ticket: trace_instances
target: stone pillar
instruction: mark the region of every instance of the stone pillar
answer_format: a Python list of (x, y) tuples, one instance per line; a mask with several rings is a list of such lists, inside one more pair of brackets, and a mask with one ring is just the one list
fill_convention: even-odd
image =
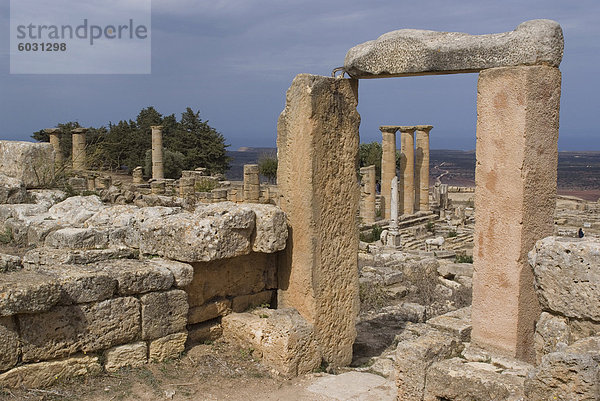
[(260, 198), (260, 189), (259, 172), (259, 168), (257, 164), (249, 164), (244, 166), (243, 175), (243, 185), (244, 201), (249, 202), (258, 203)]
[(157, 181), (152, 181), (150, 184), (151, 188), (151, 192), (152, 194), (163, 195), (165, 194), (166, 185), (164, 180), (155, 180)]
[(379, 128), (382, 133), (382, 152), (381, 175), (381, 215), (383, 219), (390, 219), (391, 188), (391, 181), (396, 175), (396, 133), (399, 127), (395, 126), (382, 126)]
[(86, 170), (86, 140), (85, 135), (88, 130), (87, 128), (76, 128), (72, 130), (72, 154), (73, 170)]
[(63, 155), (61, 151), (60, 142), (60, 136), (61, 130), (57, 128), (50, 128), (43, 131), (49, 135), (49, 141), (54, 149), (55, 157), (55, 163), (57, 166), (61, 166), (63, 162)]
[(162, 126), (151, 126), (152, 132), (152, 179), (164, 179), (163, 153), (163, 149)]
[(144, 183), (143, 176), (143, 170), (141, 166), (137, 166), (139, 167), (134, 168), (132, 173), (133, 183), (133, 184), (138, 185), (140, 185)]
[(376, 222), (375, 221), (376, 185), (376, 170), (374, 165), (360, 168), (362, 190), (361, 209), (360, 215), (364, 223), (368, 224)]
[(179, 188), (180, 192), (179, 192), (181, 197), (186, 197), (191, 196), (195, 194), (195, 181), (193, 177), (184, 177), (182, 176), (179, 180)]
[(477, 123), (474, 258), (472, 325), (472, 342), (476, 345), (533, 363), (535, 359), (534, 350), (534, 326), (541, 312), (534, 288), (533, 274), (527, 256), (537, 240), (553, 234), (553, 219), (556, 203), (557, 153), (561, 75), (557, 67), (539, 66), (504, 67), (485, 70), (480, 73), (478, 84), (477, 109), (478, 119)]
[(359, 309), (358, 286), (358, 233), (357, 214), (360, 192), (356, 171), (358, 154), (360, 117), (356, 109), (358, 101), (358, 80), (331, 78), (300, 73), (294, 80), (287, 93), (286, 106), (278, 121), (278, 167), (277, 178), (281, 207), (286, 213), (290, 230), (287, 248), (281, 255), (278, 273), (278, 307), (294, 307), (314, 328), (315, 338), (324, 361), (333, 366), (342, 366), (351, 362), (353, 345), (356, 335), (355, 322)]
[(96, 176), (93, 174), (91, 174), (86, 177), (87, 183), (87, 190), (90, 191), (95, 191), (96, 189)]
[(429, 125), (420, 125), (416, 127), (416, 133), (415, 172), (415, 180), (416, 184), (415, 195), (415, 209), (421, 211), (429, 211), (429, 161), (430, 157), (429, 134), (433, 126)]
[(413, 214), (415, 209), (415, 197), (414, 174), (414, 132), (417, 127), (411, 126), (403, 126), (399, 128), (401, 133), (401, 156), (400, 173), (402, 180), (403, 197), (402, 198), (402, 207), (401, 209), (403, 214)]

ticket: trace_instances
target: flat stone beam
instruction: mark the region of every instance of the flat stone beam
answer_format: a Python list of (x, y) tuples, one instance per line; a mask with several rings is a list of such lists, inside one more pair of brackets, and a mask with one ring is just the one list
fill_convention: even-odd
[(392, 180), (396, 175), (396, 132), (399, 127), (397, 126), (381, 126), (380, 130), (382, 133), (382, 150), (381, 173), (381, 214), (383, 219), (390, 219), (391, 189), (391, 184)]
[(511, 32), (481, 35), (471, 35), (464, 33), (430, 31), (426, 30), (406, 29), (389, 32), (372, 41), (357, 45), (349, 50), (345, 58), (344, 69), (352, 78), (370, 78), (475, 72), (490, 68), (527, 65), (545, 65), (558, 67), (562, 59), (564, 44), (562, 30), (558, 23), (552, 20), (539, 19), (524, 22)]
[(152, 138), (152, 178), (160, 180), (160, 179), (164, 179), (164, 172), (163, 149), (162, 126), (151, 126)]
[(356, 335), (355, 322), (359, 308), (358, 285), (358, 227), (357, 220), (360, 191), (357, 174), (360, 117), (357, 110), (358, 98), (358, 81), (350, 79), (339, 79), (306, 74), (296, 76), (287, 92), (286, 106), (279, 118), (277, 143), (279, 164), (277, 174), (280, 207), (286, 213), (290, 230), (287, 247), (282, 253), (278, 273), (278, 308), (293, 307), (314, 327), (315, 338), (323, 358), (330, 366), (342, 366), (351, 363), (353, 345)]
[(430, 155), (429, 134), (433, 126), (429, 125), (420, 125), (416, 127), (415, 136), (416, 147), (415, 156), (415, 181), (416, 185), (415, 192), (415, 209), (422, 211), (429, 211), (429, 169)]
[(558, 68), (547, 66), (524, 66), (491, 69), (481, 72), (478, 83), (477, 98), (477, 122), (474, 254), (472, 321), (472, 343), (484, 348), (533, 363), (535, 359), (534, 344), (534, 329), (540, 310), (534, 287), (533, 271), (528, 262), (528, 252), (533, 249), (536, 241), (553, 234), (556, 199), (557, 162), (558, 158), (557, 144), (559, 127), (559, 108), (561, 88), (561, 75)]
[(72, 133), (72, 166), (73, 170), (86, 170), (86, 139), (85, 135), (89, 128), (76, 128), (71, 131)]

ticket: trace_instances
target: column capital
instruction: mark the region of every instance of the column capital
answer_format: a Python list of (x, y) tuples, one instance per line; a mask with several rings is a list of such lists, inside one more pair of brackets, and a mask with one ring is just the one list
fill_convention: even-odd
[(163, 126), (161, 125), (157, 125), (155, 126), (151, 126), (151, 129), (154, 130), (162, 130), (163, 128)]
[(380, 126), (379, 128), (381, 132), (392, 133), (394, 134), (398, 131), (399, 127), (399, 126), (386, 125), (384, 126)]
[(76, 128), (71, 131), (71, 133), (76, 134), (85, 134), (89, 129), (90, 128), (79, 127), (81, 128)]
[(418, 125), (415, 127), (417, 131), (423, 131), (427, 133), (431, 132), (429, 131), (434, 127), (431, 125)]
[(399, 126), (398, 129), (399, 129), (401, 133), (414, 133), (414, 132), (417, 128), (417, 126)]
[(43, 131), (48, 134), (56, 134), (61, 132), (61, 129), (57, 128), (46, 128), (48, 129), (44, 129)]

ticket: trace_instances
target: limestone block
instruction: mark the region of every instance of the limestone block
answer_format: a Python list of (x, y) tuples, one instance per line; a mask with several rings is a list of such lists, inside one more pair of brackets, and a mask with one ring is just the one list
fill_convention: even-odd
[(108, 246), (108, 230), (101, 230), (90, 228), (62, 228), (48, 234), (44, 242), (45, 246), (53, 248), (84, 249), (100, 249)]
[(118, 247), (94, 250), (82, 250), (60, 249), (42, 247), (29, 250), (23, 257), (23, 264), (30, 268), (36, 265), (48, 265), (50, 266), (64, 264), (88, 264), (106, 260), (119, 259), (129, 259), (137, 257), (137, 252), (132, 249), (125, 247)]
[(91, 217), (99, 211), (106, 207), (98, 196), (93, 195), (91, 196), (76, 196), (70, 197), (63, 201), (52, 206), (48, 211), (51, 218), (56, 219), (60, 224), (70, 225), (81, 224)]
[(195, 324), (199, 323), (219, 317), (231, 313), (231, 307), (232, 303), (231, 300), (226, 299), (222, 299), (217, 301), (209, 302), (203, 305), (194, 307), (190, 307), (188, 315), (188, 324)]
[(399, 342), (396, 351), (396, 380), (399, 400), (412, 401), (422, 400), (426, 382), (426, 372), (432, 363), (448, 358), (459, 355), (462, 349), (462, 344), (458, 338), (447, 332), (438, 330), (424, 324), (409, 324), (399, 338)]
[(255, 228), (256, 232), (252, 245), (252, 251), (264, 253), (272, 253), (283, 250), (285, 248), (288, 235), (288, 229), (284, 212), (276, 206), (270, 205), (252, 204), (251, 206), (247, 204), (243, 207), (253, 211), (256, 216)]
[(472, 341), (485, 348), (529, 362), (535, 362), (534, 339), (534, 327), (541, 311), (533, 283), (533, 272), (527, 261), (527, 254), (539, 240), (553, 233), (556, 202), (556, 176), (558, 157), (558, 139), (561, 74), (558, 68), (540, 65), (488, 69), (481, 72), (478, 80), (475, 213), (473, 294), (472, 313)]
[(185, 329), (187, 323), (188, 309), (189, 311), (186, 292), (181, 290), (173, 290), (166, 292), (157, 292), (146, 294), (140, 297), (142, 308), (142, 338), (145, 340), (155, 339), (179, 332)]
[(60, 305), (67, 305), (92, 302), (104, 300), (112, 297), (117, 292), (117, 280), (109, 274), (91, 266), (87, 265), (50, 265), (34, 266), (33, 269), (38, 272), (45, 274), (52, 278), (59, 284), (61, 292), (61, 297), (58, 303)]
[(97, 357), (85, 356), (78, 356), (53, 361), (24, 365), (13, 369), (0, 375), (0, 387), (17, 388), (34, 388), (47, 387), (53, 385), (62, 380), (69, 378), (91, 374), (97, 374), (101, 373), (102, 369)]
[(209, 341), (213, 341), (222, 336), (223, 331), (222, 326), (217, 320), (213, 320), (197, 324), (188, 326), (188, 338), (191, 343), (203, 343)]
[(149, 360), (151, 361), (158, 362), (179, 357), (184, 350), (188, 335), (186, 331), (181, 333), (176, 333), (154, 340), (149, 343)]
[(8, 316), (21, 313), (36, 313), (45, 311), (57, 304), (61, 297), (61, 289), (58, 283), (51, 277), (41, 273), (25, 271), (17, 271), (0, 274), (0, 316)]
[[(345, 400), (368, 401), (392, 401), (397, 399), (394, 397), (395, 390), (392, 383), (379, 375), (370, 373), (362, 372), (351, 371), (335, 375), (324, 375), (319, 377), (305, 389), (309, 392), (314, 394), (310, 400)], [(301, 395), (298, 399), (305, 399)]]
[(470, 336), (472, 327), (470, 317), (470, 307), (464, 308), (466, 316), (460, 316), (464, 314), (454, 312), (429, 319), (426, 323), (431, 326), (440, 330), (448, 332), (460, 339), (460, 341), (466, 342), (470, 341)]
[(189, 264), (160, 258), (149, 259), (150, 264), (159, 266), (159, 267), (168, 269), (172, 274), (174, 279), (174, 283), (176, 287), (181, 288), (188, 286), (192, 282), (193, 278), (194, 271), (193, 267)]
[(123, 345), (114, 347), (105, 351), (104, 355), (105, 359), (104, 367), (107, 372), (114, 372), (125, 366), (137, 367), (142, 366), (147, 363), (148, 345), (144, 342), (138, 342), (136, 343)]
[(64, 224), (61, 224), (55, 220), (51, 219), (46, 219), (44, 215), (36, 216), (31, 219), (27, 222), (26, 241), (27, 246), (43, 246), (46, 238), (49, 234), (58, 229), (65, 228)]
[(273, 300), (274, 291), (264, 291), (256, 294), (244, 295), (236, 297), (232, 300), (232, 310), (235, 312), (243, 312), (253, 307), (260, 306), (271, 305)]
[(45, 186), (51, 183), (54, 178), (54, 152), (51, 143), (36, 143), (17, 141), (8, 141), (2, 140), (0, 143), (0, 174), (22, 180), (27, 188), (37, 188)]
[(278, 184), (280, 207), (286, 214), (291, 231), (290, 245), (281, 257), (278, 273), (278, 306), (295, 308), (314, 328), (314, 332), (325, 361), (332, 366), (344, 366), (352, 361), (352, 346), (356, 337), (355, 320), (359, 309), (358, 286), (358, 215), (360, 191), (356, 168), (356, 158), (358, 154), (360, 117), (356, 109), (358, 101), (358, 84), (357, 80), (337, 79), (306, 74), (296, 76), (286, 95), (286, 106), (278, 119)]
[(591, 337), (579, 341), (561, 351), (544, 355), (533, 376), (525, 382), (525, 393), (530, 400), (597, 400), (600, 394), (600, 337)]
[(152, 291), (156, 291), (167, 290), (171, 288), (174, 282), (173, 274), (169, 270), (159, 263), (154, 263), (149, 260), (123, 259), (114, 259), (95, 263), (91, 265), (94, 269), (101, 270), (116, 279), (118, 283), (118, 291), (119, 295), (130, 295), (146, 293)]
[(11, 255), (4, 254), (0, 253), (0, 272), (14, 271), (22, 268), (22, 261), (20, 257)]
[(23, 182), (19, 179), (0, 174), (0, 204), (15, 204), (22, 203), (26, 202), (27, 198), (27, 194), (25, 186)]
[(89, 304), (56, 307), (48, 312), (32, 315), (17, 315), (21, 334), (23, 354), (23, 361), (27, 362), (58, 358), (71, 355), (78, 352), (91, 352), (109, 348), (116, 345), (130, 342), (140, 336), (140, 322), (139, 301), (131, 297), (106, 300)]
[(423, 401), (436, 401), (443, 399), (459, 401), (483, 400), (506, 401), (516, 401), (523, 400), (523, 389), (524, 377), (511, 374), (502, 374), (501, 369), (491, 364), (476, 362), (469, 362), (459, 358), (453, 358), (433, 363), (427, 372), (427, 378)]
[(587, 321), (581, 321), (573, 319), (569, 319), (568, 326), (569, 324), (569, 345), (575, 342), (588, 337), (600, 335), (600, 323), (593, 322)]
[(251, 249), (250, 237), (254, 229), (255, 214), (250, 210), (237, 207), (228, 202), (209, 205), (193, 213), (185, 212), (159, 218), (149, 218), (140, 224), (140, 249), (142, 253), (153, 254), (184, 262), (210, 261), (211, 260), (227, 258), (248, 254)]
[(272, 274), (273, 269), (276, 269), (277, 261), (277, 255), (252, 253), (250, 254), (230, 259), (193, 263), (195, 273), (192, 283), (185, 288), (189, 295), (190, 306), (199, 306), (216, 297), (231, 297), (262, 292), (265, 288), (266, 282)]
[(292, 377), (311, 372), (321, 364), (321, 356), (314, 337), (313, 326), (307, 323), (298, 312), (293, 309), (264, 309), (260, 308), (250, 313), (233, 313), (222, 318), (223, 337), (246, 348), (250, 347), (254, 349), (254, 355), (262, 357), (262, 363), (274, 369), (280, 374), (286, 377)]
[(547, 65), (558, 67), (562, 59), (564, 47), (562, 29), (557, 22), (549, 20), (531, 20), (522, 23), (514, 31), (496, 34), (476, 35), (454, 32), (444, 32), (410, 29), (405, 29), (388, 32), (377, 39), (360, 44), (350, 49), (346, 55), (344, 66), (346, 73), (355, 78), (367, 78), (393, 76), (459, 73), (479, 71), (492, 68), (525, 65)]
[(140, 208), (132, 205), (113, 205), (102, 208), (85, 221), (84, 226), (87, 227), (103, 227), (107, 226), (114, 227), (121, 227), (135, 225), (135, 217)]
[(0, 371), (4, 371), (11, 368), (17, 364), (20, 353), (20, 345), (18, 331), (13, 317), (0, 317)]
[(541, 364), (542, 356), (556, 351), (561, 347), (563, 347), (569, 344), (570, 331), (567, 319), (561, 316), (554, 316), (544, 311), (536, 324), (535, 335), (536, 364)]
[(549, 237), (537, 242), (534, 249), (529, 255), (529, 260), (534, 269), (536, 290), (543, 309), (552, 312), (556, 312), (561, 315), (574, 318), (592, 320), (600, 323), (600, 240), (590, 238), (576, 239)]
[(462, 276), (473, 277), (473, 263), (440, 263), (440, 264), (437, 270), (439, 274), (443, 277), (447, 279), (453, 280), (458, 276)]

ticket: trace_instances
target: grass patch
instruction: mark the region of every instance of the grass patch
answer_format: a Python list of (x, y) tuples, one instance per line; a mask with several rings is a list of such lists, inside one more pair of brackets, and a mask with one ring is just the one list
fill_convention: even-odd
[(374, 242), (380, 239), (381, 233), (383, 231), (382, 227), (378, 226), (376, 226), (372, 228), (370, 232), (364, 233), (360, 233), (359, 236), (360, 241), (370, 243)]
[(455, 259), (455, 263), (473, 263), (473, 256), (466, 255), (462, 255), (458, 254), (460, 255), (456, 255)]
[(7, 227), (6, 227), (4, 231), (5, 232), (0, 232), (0, 244), (10, 244), (14, 239), (13, 233), (11, 228)]

